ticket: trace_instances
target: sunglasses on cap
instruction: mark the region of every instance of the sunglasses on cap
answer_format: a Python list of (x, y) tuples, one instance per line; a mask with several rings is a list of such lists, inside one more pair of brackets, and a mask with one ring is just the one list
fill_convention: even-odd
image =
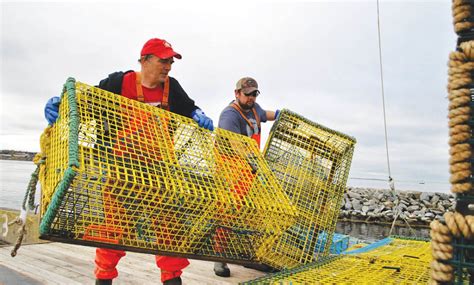
[(248, 93), (241, 92), (244, 94), (244, 95), (248, 97), (249, 96), (256, 97), (260, 94), (259, 90), (255, 90), (255, 91)]

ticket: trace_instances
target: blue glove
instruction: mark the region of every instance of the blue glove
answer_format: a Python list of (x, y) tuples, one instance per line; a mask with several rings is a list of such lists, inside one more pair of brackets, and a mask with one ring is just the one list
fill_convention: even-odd
[(49, 125), (53, 125), (56, 121), (58, 117), (59, 108), (60, 102), (61, 101), (60, 97), (55, 96), (55, 97), (50, 98), (47, 102), (44, 111), (45, 117), (49, 124)]
[(199, 126), (207, 129), (211, 131), (215, 130), (214, 129), (213, 123), (212, 119), (211, 119), (205, 115), (205, 114), (201, 109), (197, 109), (192, 112), (192, 119), (197, 122)]
[(280, 110), (276, 110), (275, 113), (275, 120), (277, 120), (280, 114)]

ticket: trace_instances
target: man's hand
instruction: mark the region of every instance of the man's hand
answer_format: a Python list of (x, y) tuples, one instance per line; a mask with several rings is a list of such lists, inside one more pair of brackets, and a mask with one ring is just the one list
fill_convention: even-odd
[(268, 110), (264, 111), (266, 112), (266, 116), (268, 121), (272, 121), (277, 120), (279, 115), (280, 115), (280, 110), (272, 111)]
[(197, 122), (199, 126), (207, 129), (211, 131), (215, 130), (214, 129), (213, 123), (212, 119), (211, 119), (205, 115), (205, 114), (201, 109), (197, 109), (192, 112), (192, 119)]
[(55, 96), (55, 97), (50, 98), (47, 102), (45, 107), (44, 110), (45, 117), (49, 124), (49, 125), (53, 125), (56, 121), (58, 117), (59, 108), (60, 102), (61, 101), (60, 97)]

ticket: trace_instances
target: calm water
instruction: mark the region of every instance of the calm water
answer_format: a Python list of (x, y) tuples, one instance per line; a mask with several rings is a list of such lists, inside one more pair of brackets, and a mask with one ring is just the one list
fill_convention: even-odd
[[(36, 166), (33, 162), (21, 161), (0, 160), (0, 208), (20, 209), (32, 172), (35, 170)], [(388, 226), (361, 223), (339, 222), (337, 225), (336, 232), (349, 235), (356, 238), (366, 241), (373, 241), (381, 239), (388, 236), (390, 231), (390, 226)], [(396, 235), (416, 237), (428, 237), (429, 233), (429, 229), (421, 228), (414, 229), (415, 234), (406, 227), (395, 227), (391, 235)], [(37, 188), (35, 203), (39, 203), (39, 184)]]
[[(32, 172), (36, 169), (36, 165), (32, 162), (25, 161), (5, 160), (0, 160), (0, 208), (20, 209)], [(36, 194), (35, 204), (39, 202), (39, 191)]]

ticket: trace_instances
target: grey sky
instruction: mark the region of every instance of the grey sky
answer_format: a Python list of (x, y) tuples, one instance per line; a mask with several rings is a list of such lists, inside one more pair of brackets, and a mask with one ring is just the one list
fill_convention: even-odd
[[(262, 93), (257, 102), (267, 109), (287, 108), (321, 124), (355, 137), (358, 141), (349, 177), (383, 179), (388, 178), (384, 135), (378, 52), (376, 1), (285, 2), (236, 2), (229, 4), (206, 2), (123, 3), (115, 4), (111, 2), (53, 3), (1, 2), (1, 112), (0, 149), (39, 151), (39, 137), (46, 124), (43, 114), (43, 106), (50, 96), (58, 95), (66, 78), (70, 76), (94, 86), (111, 72), (139, 68), (137, 61), (142, 44), (151, 37), (167, 39), (184, 58), (173, 65), (171, 76), (176, 77), (187, 92), (216, 124), (221, 110), (232, 100), (235, 81), (244, 76), (253, 76), (258, 82)], [(447, 72), (448, 54), (455, 48), (456, 38), (452, 25), (450, 1), (380, 1), (380, 5), (386, 110), (392, 175), (399, 189), (448, 192), (448, 182)], [(388, 183), (351, 179), (349, 185), (386, 187)], [(265, 141), (272, 124), (268, 123), (263, 129)]]

